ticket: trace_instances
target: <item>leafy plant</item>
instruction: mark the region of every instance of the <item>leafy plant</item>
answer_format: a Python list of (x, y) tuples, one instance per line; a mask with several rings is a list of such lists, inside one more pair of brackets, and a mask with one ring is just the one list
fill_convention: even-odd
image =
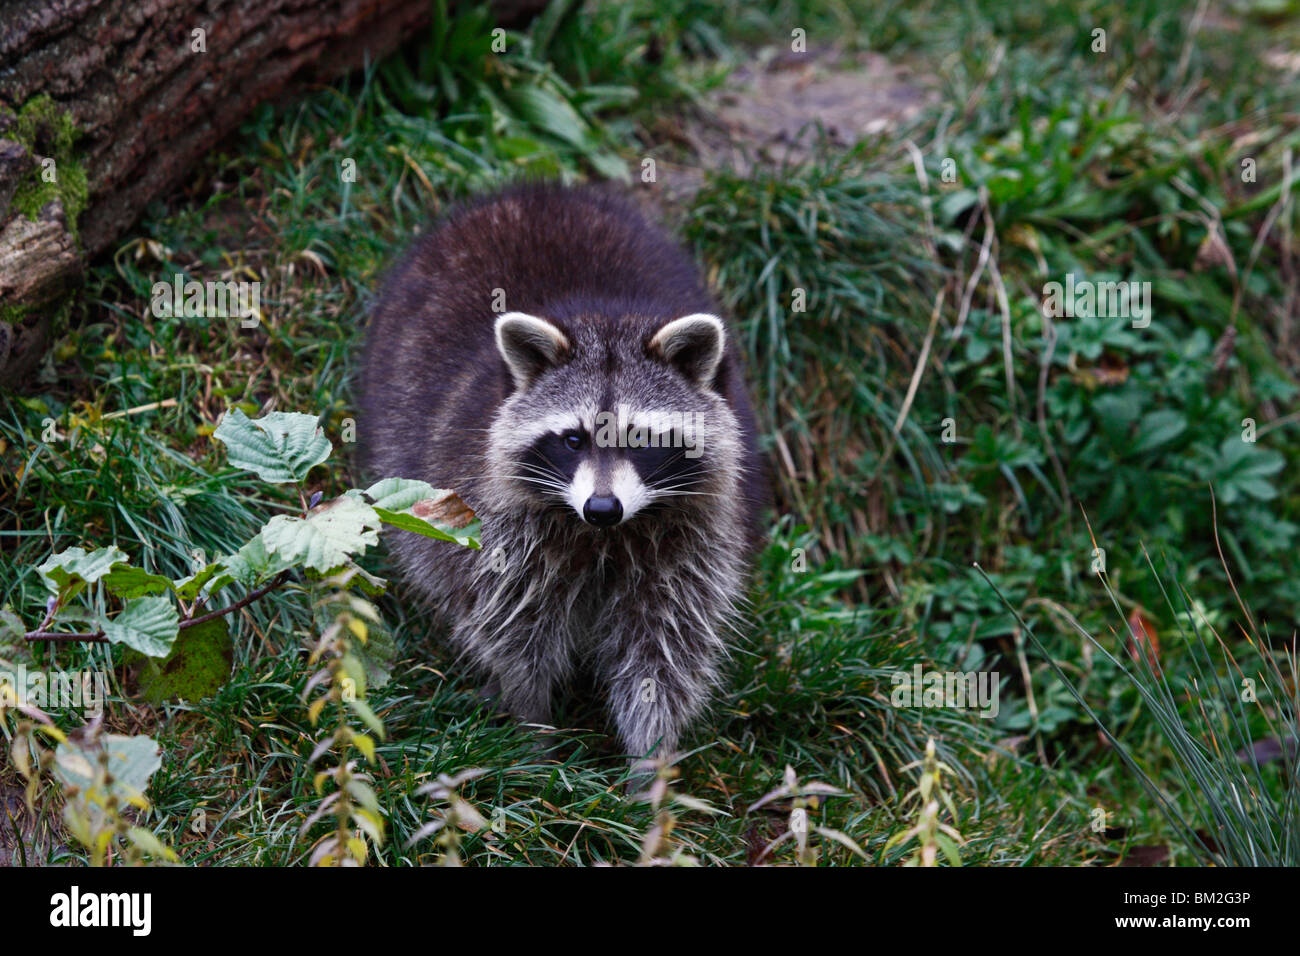
[[(364, 659), (353, 653), (352, 640), (367, 644), (370, 624), (380, 624), (379, 613), (368, 600), (346, 591), (358, 571), (344, 571), (326, 582), (333, 588), (317, 605), (322, 612), (334, 612), (307, 659), (310, 666), (324, 665), (307, 680), (306, 695), (319, 688), (321, 693), (308, 706), (308, 716), (313, 727), (318, 725), (332, 704), (335, 718), (330, 733), (318, 741), (308, 760), (309, 767), (332, 751), (336, 757), (336, 766), (316, 772), (313, 788), (321, 796), (327, 781), (335, 787), (301, 825), (305, 834), (323, 817), (333, 816), (335, 829), (318, 839), (309, 860), (310, 865), (358, 866), (368, 862), (370, 844), (382, 846), (386, 820), (368, 775), (357, 771), (355, 761), (344, 759), (349, 750), (356, 750), (370, 765), (375, 763), (376, 738), (384, 739), (386, 728), (365, 699), (369, 681)], [(352, 718), (358, 718), (366, 730), (354, 728)]]
[[(412, 837), (411, 842), (415, 843), (433, 835), (438, 854), (437, 861), (441, 866), (458, 867), (462, 865), (461, 844), (461, 831), (476, 833), (484, 830), (488, 825), (486, 820), (474, 805), (460, 794), (460, 788), (465, 784), (484, 775), (486, 771), (475, 768), (451, 774), (439, 774), (436, 780), (421, 786), (418, 792), (439, 804), (446, 804), (438, 808), (437, 817), (424, 825)], [(487, 833), (486, 839), (493, 839), (495, 834)]]
[(841, 832), (809, 821), (809, 811), (818, 811), (823, 797), (844, 795), (842, 790), (817, 781), (800, 782), (793, 768), (786, 765), (782, 784), (762, 797), (749, 808), (750, 813), (771, 802), (782, 799), (789, 799), (791, 808), (786, 832), (774, 839), (762, 852), (760, 859), (788, 840), (793, 840), (796, 847), (795, 859), (799, 866), (816, 866), (820, 855), (820, 850), (809, 841), (813, 833), (842, 846), (865, 859), (867, 855), (852, 838)]
[(904, 802), (915, 802), (916, 821), (913, 826), (892, 836), (885, 845), (885, 853), (897, 847), (905, 847), (914, 841), (917, 847), (904, 865), (931, 867), (936, 865), (940, 851), (952, 866), (961, 866), (961, 859), (958, 847), (964, 840), (951, 823), (942, 822), (942, 814), (946, 809), (950, 822), (958, 819), (957, 808), (945, 785), (944, 775), (952, 776), (952, 769), (938, 759), (933, 738), (927, 742), (923, 759), (905, 769), (919, 769), (917, 787), (906, 795)]
[[(1178, 629), (1180, 643), (1189, 653), (1192, 667), (1186, 676), (1169, 674), (1154, 652), (1132, 653), (1133, 667), (1123, 664), (1116, 653), (1067, 614), (1066, 621), (1130, 683), (1157, 727), (1171, 761), (1179, 794), (1155, 778), (1141, 754), (1103, 717), (1049, 653), (1012, 605), (1007, 604), (1051, 669), (1089, 715), (1152, 798), (1183, 845), (1204, 864), (1238, 866), (1294, 866), (1300, 863), (1300, 693), (1297, 688), (1294, 645), (1279, 658), (1244, 603), (1240, 608), (1248, 628), (1248, 644), (1233, 651), (1181, 587), (1177, 589), (1179, 604), (1160, 584)], [(1098, 576), (1117, 613), (1123, 612), (1104, 572)], [(1148, 569), (1159, 580), (1154, 564), (1146, 555)], [(1237, 592), (1229, 572), (1228, 584)]]
[(393, 56), (380, 69), (381, 82), (408, 114), (436, 110), (452, 144), (487, 145), (497, 156), (539, 173), (554, 174), (562, 170), (561, 156), (573, 155), (586, 161), (604, 178), (627, 179), (627, 168), (598, 126), (589, 120), (589, 111), (612, 102), (628, 102), (638, 94), (631, 88), (582, 91), (572, 86), (535, 53), (545, 50), (546, 30), (565, 5), (558, 3), (531, 36), (495, 28), (493, 11), (485, 5), (449, 18), (447, 0), (436, 0), (429, 42), (419, 47), (412, 57)]
[[(133, 822), (132, 811), (142, 814), (151, 810), (144, 791), (160, 764), (159, 745), (147, 735), (125, 736), (104, 732), (98, 720), (72, 733), (64, 733), (46, 713), (28, 704), (19, 707), (31, 718), (18, 723), (9, 751), (17, 770), (28, 780), (25, 795), (29, 813), (33, 811), (43, 769), (60, 785), (63, 802), (62, 817), (67, 831), (84, 847), (93, 866), (109, 866), (117, 855), (128, 865), (141, 865), (148, 859), (178, 863), (178, 856), (149, 829)], [(42, 745), (37, 735), (57, 743), (52, 750)], [(0, 694), (0, 719), (6, 708), (4, 694)]]
[[(320, 491), (308, 498), (305, 485), (311, 470), (328, 459), (333, 447), (311, 415), (278, 412), (253, 420), (235, 408), (225, 415), (212, 436), (227, 446), (230, 465), (254, 472), (263, 482), (296, 486), (302, 513), (275, 515), (239, 550), (209, 562), (197, 562), (192, 574), (175, 580), (134, 566), (114, 544), (91, 552), (72, 546), (50, 557), (36, 569), (50, 593), (41, 623), (25, 640), (122, 644), (147, 658), (169, 658), (180, 634), (188, 631), (217, 645), (229, 640), (226, 616), (285, 586), (296, 572), (331, 589), (317, 606), (332, 611), (308, 660), (325, 665), (307, 681), (306, 694), (323, 685), (321, 693), (308, 707), (309, 721), (316, 726), (329, 703), (336, 704), (335, 723), (307, 760), (310, 766), (333, 749), (340, 757), (334, 767), (317, 772), (314, 783), (319, 795), (328, 780), (334, 787), (302, 825), (305, 833), (326, 814), (335, 817), (335, 830), (317, 840), (309, 862), (359, 865), (369, 858), (368, 844), (383, 843), (384, 817), (368, 777), (343, 755), (353, 749), (373, 763), (376, 737), (384, 737), (383, 724), (366, 702), (367, 673), (362, 658), (353, 653), (351, 639), (366, 643), (369, 623), (380, 624), (377, 610), (351, 587), (374, 595), (382, 592), (385, 583), (356, 564), (386, 526), (477, 549), (473, 516), (450, 492), (437, 492), (420, 480), (388, 479), (322, 503)], [(60, 741), (51, 763), (68, 796), (63, 819), (97, 865), (106, 862), (116, 841), (126, 840), (126, 859), (137, 862), (144, 855), (176, 860), (149, 831), (130, 826), (121, 811), (127, 803), (148, 810), (143, 788), (159, 764), (157, 744), (147, 737), (101, 736), (95, 724), (75, 736), (65, 735), (46, 717), (41, 728)], [(211, 687), (208, 656), (191, 651), (171, 659), (171, 684)], [(244, 597), (208, 611), (227, 587), (246, 587)], [(24, 755), (19, 769), (31, 778), (24, 729), (12, 752)], [(75, 633), (54, 629), (69, 620), (94, 629)], [(353, 728), (347, 715), (358, 717), (370, 733)]]
[[(345, 573), (374, 592), (382, 591), (383, 581), (364, 572), (354, 561), (377, 543), (382, 525), (477, 549), (472, 513), (462, 507), (448, 510), (452, 492), (437, 492), (425, 482), (386, 478), (365, 490), (351, 489), (324, 504), (319, 491), (308, 501), (304, 486), (309, 471), (327, 459), (333, 448), (311, 415), (277, 412), (253, 421), (235, 408), (223, 418), (212, 436), (227, 445), (231, 465), (255, 472), (264, 482), (295, 485), (303, 511), (299, 515), (276, 514), (238, 551), (197, 566), (191, 575), (175, 580), (134, 567), (115, 545), (89, 552), (74, 546), (50, 557), (36, 570), (51, 592), (42, 623), (25, 637), (30, 641), (86, 641), (125, 645), (149, 657), (166, 657), (180, 632), (215, 621), (283, 586), (295, 570), (317, 581)], [(203, 611), (225, 588), (238, 584), (250, 589), (244, 597), (217, 610)], [(97, 606), (71, 605), (72, 601), (96, 583), (104, 594)], [(53, 631), (56, 618), (90, 624), (96, 630), (85, 632)], [(446, 529), (426, 518), (454, 511), (459, 528)], [(105, 608), (113, 598), (123, 605), (115, 615)]]

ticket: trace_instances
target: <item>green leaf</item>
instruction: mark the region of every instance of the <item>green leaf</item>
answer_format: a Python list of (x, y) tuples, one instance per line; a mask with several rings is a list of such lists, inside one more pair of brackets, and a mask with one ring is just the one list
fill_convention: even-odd
[(273, 552), (292, 565), (301, 565), (323, 573), (342, 566), (353, 554), (364, 554), (367, 547), (378, 543), (379, 517), (374, 509), (355, 497), (343, 496), (321, 506), (305, 518), (278, 514), (259, 532), (268, 552)]
[(260, 531), (235, 554), (221, 559), (232, 579), (252, 588), (292, 566), (282, 555), (270, 551)]
[(154, 574), (122, 562), (113, 565), (111, 571), (103, 578), (106, 588), (117, 596), (126, 599), (164, 592), (172, 588), (172, 581), (163, 575)]
[[(15, 642), (21, 641), (27, 629), (17, 614), (5, 608), (0, 608), (0, 646), (11, 640)], [(11, 653), (7, 647), (5, 653)], [(0, 658), (6, 655), (0, 654)]]
[[(143, 794), (153, 773), (159, 769), (161, 762), (159, 745), (150, 737), (143, 735), (129, 737), (104, 733), (99, 739), (99, 745), (108, 755), (107, 771), (112, 780), (109, 788), (121, 798)], [(100, 750), (96, 747), (85, 746), (72, 738), (58, 745), (55, 755), (54, 772), (62, 784), (84, 790), (94, 785)]]
[(1155, 449), (1179, 437), (1187, 429), (1187, 422), (1182, 413), (1174, 410), (1162, 409), (1150, 413), (1143, 418), (1141, 428), (1134, 446), (1134, 452), (1141, 453)]
[(363, 497), (373, 503), (375, 513), (385, 524), (429, 537), (476, 549), (480, 547), (477, 536), (480, 525), (477, 521), (472, 521), (460, 530), (428, 521), (424, 515), (441, 513), (437, 506), (449, 499), (468, 516), (473, 514), (450, 490), (436, 489), (426, 482), (412, 479), (390, 478), (376, 483), (363, 492), (352, 490), (345, 495), (358, 501)]
[(209, 564), (193, 575), (177, 580), (173, 586), (178, 596), (185, 600), (194, 600), (205, 588), (209, 594), (214, 594), (229, 583), (233, 583), (236, 579), (234, 575), (220, 573), (228, 570), (225, 562), (220, 560)]
[(159, 597), (142, 597), (127, 602), (123, 610), (113, 620), (102, 621), (100, 625), (110, 642), (124, 644), (150, 657), (162, 657), (168, 653), (179, 632), (179, 615), (175, 606), (170, 599)]
[(226, 617), (220, 617), (181, 631), (166, 657), (161, 660), (146, 657), (137, 659), (140, 663), (137, 678), (139, 693), (150, 702), (156, 704), (169, 700), (195, 702), (214, 695), (228, 680), (234, 660), (234, 647)]
[[(403, 478), (386, 478), (370, 486), (364, 493), (367, 500), (374, 506), (394, 511), (405, 511), (418, 501), (440, 497), (446, 494), (446, 491), (434, 489), (429, 483), (423, 481)], [(350, 495), (356, 495), (354, 490)]]
[(978, 195), (974, 189), (962, 188), (945, 194), (938, 204), (937, 216), (943, 223), (952, 223), (969, 208), (978, 202)]
[(303, 482), (311, 468), (327, 459), (332, 451), (332, 445), (319, 427), (316, 418), (307, 414), (275, 412), (251, 421), (239, 408), (233, 408), (224, 415), (213, 436), (227, 445), (229, 462), (234, 466), (253, 471), (263, 480), (274, 483)]
[(549, 90), (534, 85), (525, 85), (506, 92), (505, 96), (520, 118), (552, 136), (580, 149), (588, 149), (592, 143), (589, 126), (569, 102)]
[(61, 603), (65, 602), (76, 595), (86, 586), (94, 583), (109, 573), (114, 565), (127, 562), (127, 556), (113, 545), (87, 553), (81, 548), (70, 548), (52, 556), (37, 568), (37, 572), (50, 591), (57, 594)]
[(959, 867), (962, 865), (959, 851), (956, 844), (950, 838), (943, 834), (935, 834), (935, 840), (952, 866)]
[(607, 150), (599, 150), (588, 154), (587, 159), (602, 178), (618, 181), (627, 182), (630, 177), (627, 165), (617, 154)]
[(346, 705), (354, 711), (357, 715), (381, 740), (385, 739), (385, 729), (382, 722), (365, 701), (360, 698), (346, 700)]
[(446, 531), (410, 513), (391, 511), (387, 509), (376, 508), (375, 512), (384, 523), (403, 530), (410, 531), (435, 539), (459, 544), (476, 550), (481, 546), (477, 536), (479, 524), (475, 521), (461, 534)]
[(353, 645), (353, 653), (362, 661), (369, 688), (382, 689), (391, 680), (391, 669), (398, 656), (397, 646), (391, 632), (385, 624), (372, 622), (368, 626), (368, 638), (364, 645), (359, 642)]

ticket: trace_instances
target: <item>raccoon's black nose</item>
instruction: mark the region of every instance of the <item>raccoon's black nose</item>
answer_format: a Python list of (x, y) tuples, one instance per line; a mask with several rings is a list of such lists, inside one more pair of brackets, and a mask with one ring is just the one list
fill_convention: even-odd
[(605, 527), (616, 525), (622, 518), (623, 512), (622, 505), (616, 496), (591, 496), (586, 502), (583, 509), (583, 515), (586, 521), (596, 526)]

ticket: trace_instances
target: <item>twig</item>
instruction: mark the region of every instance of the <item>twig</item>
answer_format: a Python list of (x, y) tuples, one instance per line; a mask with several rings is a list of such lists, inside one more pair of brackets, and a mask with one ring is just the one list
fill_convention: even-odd
[(110, 420), (118, 418), (166, 408), (172, 408), (177, 406), (177, 400), (173, 398), (134, 407), (129, 409), (112, 412), (102, 416), (102, 420)]
[(180, 623), (180, 629), (184, 629), (208, 622), (244, 607), (283, 585), (289, 576), (290, 571), (283, 571), (266, 585), (250, 593), (238, 601), (228, 606), (195, 618), (188, 619)]
[(58, 633), (39, 630), (24, 634), (25, 639), (29, 642), (41, 641), (56, 642), (73, 641), (99, 643), (107, 642), (107, 638), (102, 630), (92, 633)]
[(880, 457), (876, 468), (866, 487), (873, 486), (879, 478), (893, 450), (913, 403), (928, 360), (938, 321), (941, 315), (946, 291), (941, 288), (936, 298), (926, 336), (905, 397), (885, 448)]
[[(264, 586), (253, 591), (239, 600), (225, 607), (197, 617), (188, 618), (180, 622), (178, 630), (185, 630), (224, 616), (248, 605), (283, 585), (291, 573), (287, 570), (282, 572)], [(55, 642), (74, 641), (103, 643), (108, 641), (102, 629), (94, 633), (57, 633), (44, 630), (49, 624), (51, 615), (47, 616), (40, 629), (23, 635), (28, 642), (43, 641)]]

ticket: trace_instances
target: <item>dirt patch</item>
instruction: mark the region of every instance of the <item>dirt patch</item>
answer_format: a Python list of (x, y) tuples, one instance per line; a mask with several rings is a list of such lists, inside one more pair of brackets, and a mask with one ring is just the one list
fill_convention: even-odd
[(799, 163), (812, 156), (818, 143), (819, 123), (827, 144), (846, 148), (862, 140), (907, 127), (938, 97), (934, 80), (876, 53), (810, 53), (786, 54), (734, 71), (723, 88), (709, 98), (696, 115), (668, 134), (689, 147), (692, 159), (678, 163), (660, 162), (658, 175), (664, 196), (671, 205), (690, 200), (708, 169), (729, 168), (746, 175), (759, 163)]

